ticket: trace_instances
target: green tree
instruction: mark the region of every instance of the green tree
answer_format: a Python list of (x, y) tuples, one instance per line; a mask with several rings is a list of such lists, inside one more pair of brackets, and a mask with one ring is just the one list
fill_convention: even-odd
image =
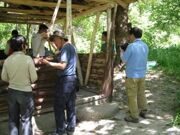
[(162, 30), (165, 31), (172, 33), (180, 34), (180, 19), (179, 21), (180, 15), (180, 1), (178, 0), (158, 0), (156, 4), (152, 7), (152, 13), (151, 20), (155, 21), (154, 27), (158, 28)]

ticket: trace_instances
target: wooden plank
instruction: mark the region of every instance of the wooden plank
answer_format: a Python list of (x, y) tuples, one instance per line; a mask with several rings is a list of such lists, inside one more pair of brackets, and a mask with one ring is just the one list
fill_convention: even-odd
[(88, 16), (89, 16), (95, 13), (104, 11), (108, 9), (109, 8), (113, 8), (114, 6), (114, 4), (103, 4), (105, 5), (94, 6), (94, 7), (79, 13), (74, 14), (73, 17), (74, 18), (75, 18), (87, 15)]
[(97, 29), (99, 21), (100, 16), (100, 12), (98, 13), (97, 13), (95, 22), (92, 34), (91, 42), (90, 47), (90, 52), (89, 56), (87, 69), (85, 79), (85, 85), (87, 85), (89, 78), (91, 68), (92, 62), (93, 52), (94, 48), (94, 44), (96, 36)]
[(121, 0), (113, 0), (116, 2), (121, 6), (126, 9), (127, 7), (128, 9), (128, 4)]
[[(23, 9), (9, 8), (10, 7), (4, 8), (5, 7), (0, 7), (0, 12), (4, 12), (2, 11), (15, 13), (19, 14), (17, 13), (21, 14), (36, 15), (48, 16), (52, 16), (53, 12), (54, 11), (48, 10), (38, 10), (32, 9), (34, 10)], [(60, 17), (67, 15), (64, 13), (58, 13), (57, 16)]]
[(51, 16), (47, 16), (37, 15), (33, 15), (19, 14), (2, 14), (1, 12), (0, 17), (5, 19), (8, 18), (13, 19), (17, 21), (17, 19), (23, 19), (38, 20), (39, 19), (46, 20), (50, 21), (51, 20)]
[[(27, 1), (21, 0), (0, 0), (3, 2), (10, 3), (8, 4), (23, 5), (29, 6), (44, 7), (54, 7), (52, 8), (56, 7), (56, 2), (46, 2), (42, 1), (30, 0), (25, 0)], [(73, 9), (80, 10), (85, 9), (88, 7), (84, 5), (73, 4), (72, 7)], [(62, 3), (61, 6), (61, 8), (66, 8), (66, 4), (64, 3)]]
[(10, 19), (12, 20), (8, 19), (6, 19), (0, 18), (0, 23), (7, 23), (20, 24), (42, 24), (43, 22), (46, 23), (49, 21), (35, 20), (36, 21), (28, 20), (17, 20), (19, 21), (15, 20)]
[[(87, 0), (88, 2), (91, 1), (101, 3), (111, 3), (115, 4), (116, 3), (122, 6), (123, 8), (127, 8), (128, 6), (128, 5), (125, 1), (121, 0)], [(135, 1), (137, 0), (133, 0), (133, 3)], [(129, 4), (129, 1), (128, 2)], [(131, 1), (132, 1), (132, 0), (131, 0)]]

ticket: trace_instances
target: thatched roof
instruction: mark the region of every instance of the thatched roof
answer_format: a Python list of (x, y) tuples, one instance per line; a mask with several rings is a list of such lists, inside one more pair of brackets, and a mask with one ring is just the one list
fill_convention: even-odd
[[(48, 23), (50, 22), (55, 8), (57, 3), (57, 0), (0, 0), (0, 22), (19, 23), (44, 23)], [(106, 9), (114, 7), (114, 4), (118, 4), (125, 8), (127, 8), (129, 4), (130, 3), (135, 1), (137, 0), (72, 0), (72, 11), (73, 17), (76, 17), (85, 15), (89, 15), (96, 12), (106, 10)], [(66, 0), (62, 0), (59, 11), (57, 17), (57, 19), (61, 19), (65, 17), (66, 15)]]

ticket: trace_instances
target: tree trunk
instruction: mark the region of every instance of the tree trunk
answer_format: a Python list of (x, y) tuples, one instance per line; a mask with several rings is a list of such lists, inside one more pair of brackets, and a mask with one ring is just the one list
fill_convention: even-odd
[(115, 66), (119, 64), (120, 62), (120, 49), (119, 47), (123, 44), (127, 42), (127, 36), (130, 25), (129, 23), (128, 25), (128, 8), (126, 9), (120, 6), (118, 6), (116, 16), (115, 27), (116, 43), (116, 49), (117, 55), (115, 61)]

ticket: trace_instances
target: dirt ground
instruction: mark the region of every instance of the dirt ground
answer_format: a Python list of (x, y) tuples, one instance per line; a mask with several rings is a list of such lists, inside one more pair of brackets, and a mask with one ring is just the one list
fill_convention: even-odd
[(75, 135), (180, 135), (180, 127), (172, 127), (172, 123), (175, 107), (176, 109), (175, 99), (176, 101), (176, 93), (180, 88), (180, 82), (175, 80), (171, 77), (165, 75), (160, 71), (150, 70), (147, 75), (146, 80), (146, 94), (148, 101), (148, 118), (144, 119), (140, 118), (140, 122), (137, 124), (124, 122), (124, 118), (128, 110), (127, 107), (127, 98), (125, 93), (124, 80), (125, 73), (119, 72), (115, 73), (114, 82), (114, 102), (117, 102), (119, 105), (119, 111), (116, 115), (109, 119), (105, 119), (97, 121), (84, 121), (79, 123), (76, 130)]
[[(176, 101), (176, 93), (180, 88), (180, 82), (175, 80), (171, 77), (164, 75), (163, 72), (155, 70), (150, 70), (147, 75), (146, 82), (146, 94), (148, 101), (148, 118), (144, 119), (140, 118), (140, 122), (135, 124), (133, 123), (129, 123), (124, 121), (124, 117), (125, 117), (128, 110), (127, 103), (127, 98), (125, 93), (124, 80), (125, 72), (116, 72), (114, 76), (114, 93), (113, 102), (118, 103), (119, 109), (116, 114), (111, 117), (112, 118), (97, 120), (99, 121), (80, 121), (77, 125), (76, 131), (75, 131), (74, 135), (180, 135), (180, 127), (172, 127), (172, 123), (175, 107), (176, 109), (175, 99)], [(45, 116), (43, 116), (37, 121), (37, 125), (41, 127), (42, 125), (46, 132), (42, 134), (44, 135), (48, 135), (54, 130), (55, 126), (53, 113), (52, 113)], [(5, 124), (0, 123), (0, 135), (7, 135), (7, 133), (1, 131), (7, 130), (7, 123)], [(42, 135), (40, 131), (37, 135)]]

